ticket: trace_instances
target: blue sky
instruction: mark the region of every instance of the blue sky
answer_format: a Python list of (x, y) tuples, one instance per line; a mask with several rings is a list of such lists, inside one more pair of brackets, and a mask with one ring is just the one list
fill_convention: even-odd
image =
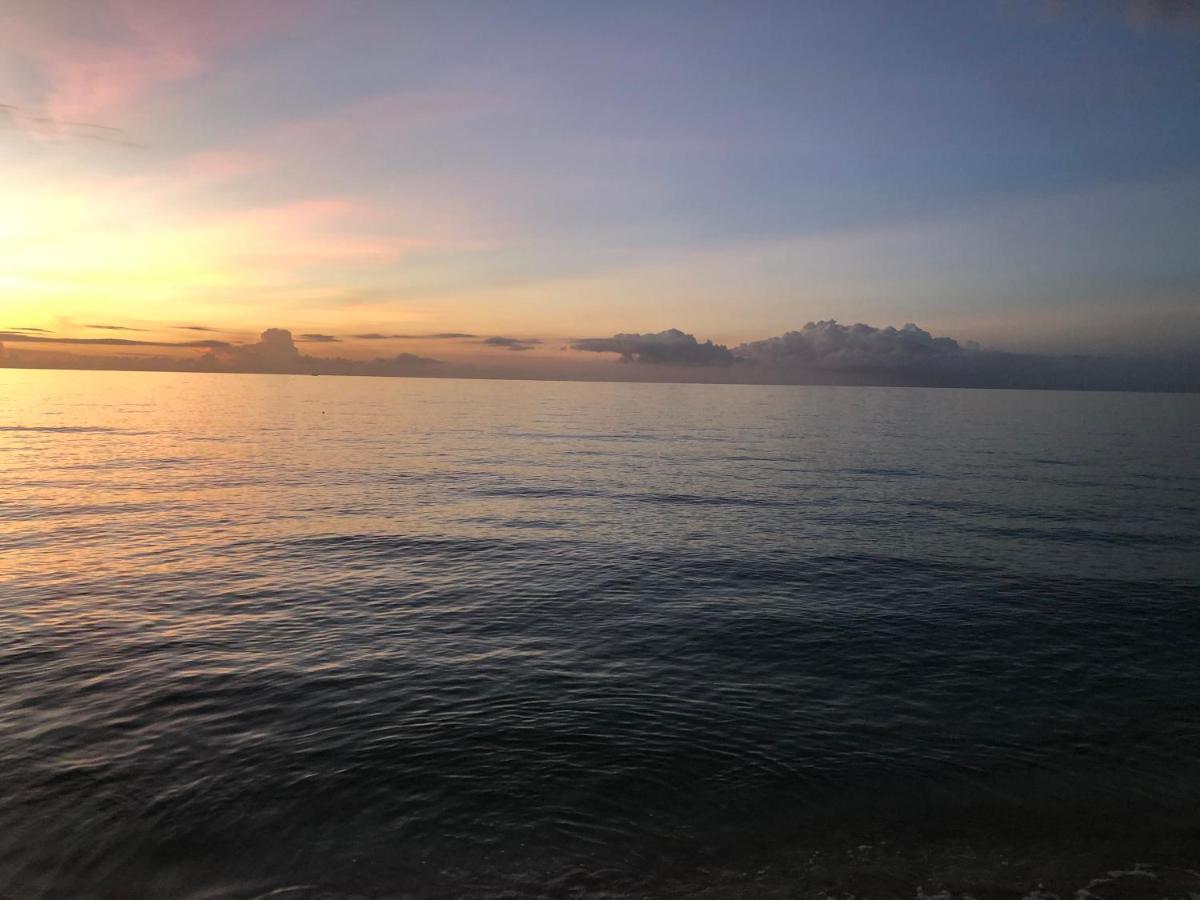
[(460, 330), (568, 338), (678, 327), (728, 344), (790, 331), (815, 318), (896, 326), (912, 320), (936, 333), (1019, 350), (1181, 354), (1200, 337), (1200, 10), (1192, 3), (885, 2), (771, 3), (352, 2), (348, 3), (50, 2), (1, 1), (0, 161), (10, 206), (0, 226), (11, 269), (0, 281), (0, 301), (21, 324), (67, 332), (94, 318), (153, 329), (188, 320), (234, 330), (279, 325), (302, 331)]

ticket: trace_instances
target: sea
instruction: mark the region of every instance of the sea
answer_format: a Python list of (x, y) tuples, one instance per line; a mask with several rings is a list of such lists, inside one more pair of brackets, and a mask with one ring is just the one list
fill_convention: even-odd
[(0, 898), (896, 898), (1078, 900), (1200, 896), (1200, 395), (0, 370)]

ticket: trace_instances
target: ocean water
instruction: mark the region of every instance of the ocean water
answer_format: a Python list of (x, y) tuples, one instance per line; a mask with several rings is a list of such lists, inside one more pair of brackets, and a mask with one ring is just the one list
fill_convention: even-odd
[(1130, 896), (1151, 883), (1158, 897), (1200, 890), (1200, 396), (843, 388), (506, 382), (0, 370), (0, 897), (660, 897), (955, 896)]

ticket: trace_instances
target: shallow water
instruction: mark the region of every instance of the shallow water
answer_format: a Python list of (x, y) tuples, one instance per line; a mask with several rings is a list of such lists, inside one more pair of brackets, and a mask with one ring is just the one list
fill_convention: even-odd
[(998, 885), (1010, 858), (1060, 860), (1070, 852), (1187, 857), (1200, 822), (1200, 396), (887, 389), (408, 380), (0, 370), (0, 896), (251, 896), (298, 885), (369, 895), (697, 894), (718, 884), (764, 896), (847, 848), (828, 884), (880, 865), (903, 874), (876, 893), (911, 897), (926, 873), (914, 856), (964, 845)]

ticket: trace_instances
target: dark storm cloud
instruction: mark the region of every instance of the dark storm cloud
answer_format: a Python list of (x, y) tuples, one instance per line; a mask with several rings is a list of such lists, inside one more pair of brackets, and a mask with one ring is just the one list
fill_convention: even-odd
[(501, 336), (494, 336), (483, 339), (480, 343), (491, 346), (502, 347), (512, 351), (523, 351), (532, 349), (536, 345), (543, 343), (538, 339), (523, 339)]
[(711, 340), (699, 344), (694, 336), (674, 328), (656, 333), (638, 334), (624, 333), (608, 338), (592, 338), (575, 341), (570, 345), (573, 350), (591, 352), (620, 354), (621, 362), (636, 362), (657, 365), (713, 366), (721, 367), (730, 366), (737, 362), (737, 357), (726, 346), (713, 344)]
[(983, 349), (971, 342), (964, 346), (948, 337), (937, 337), (915, 325), (879, 328), (863, 324), (845, 325), (831, 320), (807, 323), (802, 329), (764, 340), (750, 342), (735, 348), (739, 357), (758, 368), (765, 378), (798, 383), (861, 384), (907, 386), (1130, 390), (1200, 390), (1200, 366), (1195, 361), (1163, 359), (1123, 359), (1097, 356), (1025, 354)]
[(216, 340), (207, 340), (180, 342), (147, 341), (121, 338), (74, 338), (38, 336), (22, 332), (6, 331), (0, 333), (0, 340), (16, 342), (108, 346), (155, 347), (198, 348), (224, 348), (230, 346), (228, 342)]
[(327, 343), (340, 342), (340, 339), (332, 335), (316, 333), (302, 333), (295, 339), (299, 342), (320, 343)]

